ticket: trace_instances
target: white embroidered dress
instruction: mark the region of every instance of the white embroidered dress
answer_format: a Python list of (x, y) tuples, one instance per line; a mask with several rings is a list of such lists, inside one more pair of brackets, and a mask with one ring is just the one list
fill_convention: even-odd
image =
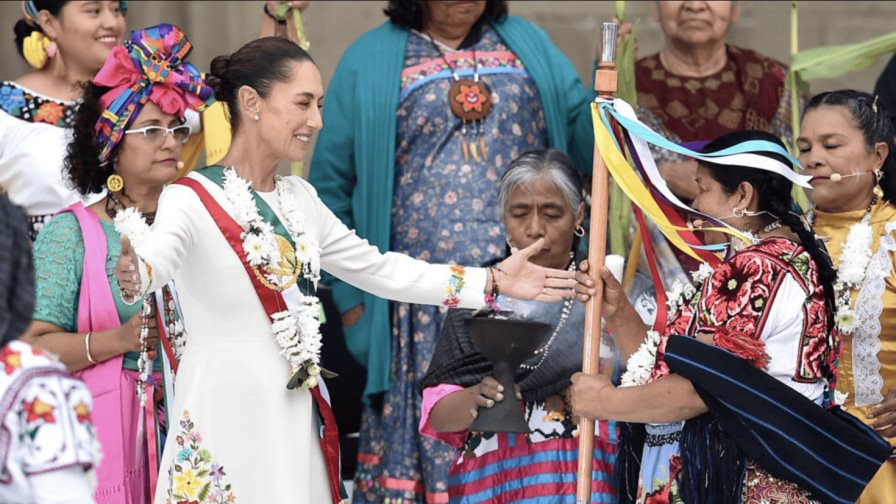
[(72, 376), (59, 361), (21, 341), (12, 341), (0, 349), (0, 419), (2, 426), (0, 433), (0, 503), (83, 504), (92, 503), (93, 486), (89, 480), (88, 473), (97, 462), (98, 447), (91, 419), (92, 397), (85, 384)]
[[(164, 451), (155, 504), (176, 503), (186, 496), (188, 501), (280, 504), (327, 503), (331, 501), (312, 398), (307, 390), (286, 390), (290, 370), (271, 331), (271, 323), (239, 259), (192, 188), (174, 184), (163, 191), (152, 232), (137, 250), (145, 285), (148, 263), (153, 273), (147, 289), (154, 290), (173, 278), (176, 282), (188, 336), (176, 380), (177, 396), (170, 415), (172, 422)], [(395, 253), (382, 254), (343, 225), (321, 201), (307, 181), (288, 176), (277, 183), (289, 185), (284, 192), (295, 197), (305, 217), (305, 234), (321, 248), (321, 268), (360, 288), (402, 302), (441, 304), (452, 274), (447, 266), (426, 264)], [(461, 307), (476, 308), (482, 306), (486, 274), (481, 268), (467, 268), (464, 286), (458, 294)], [(233, 214), (222, 188), (202, 175), (191, 173), (228, 213)], [(260, 194), (283, 222), (284, 217), (275, 191)]]

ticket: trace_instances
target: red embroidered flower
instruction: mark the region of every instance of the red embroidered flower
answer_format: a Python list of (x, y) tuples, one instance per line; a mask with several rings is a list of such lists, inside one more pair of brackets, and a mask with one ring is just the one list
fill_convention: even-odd
[(13, 350), (9, 346), (5, 346), (0, 353), (0, 362), (2, 362), (4, 366), (4, 370), (6, 374), (10, 374), (21, 366), (21, 353)]
[(482, 92), (479, 86), (468, 86), (460, 85), (460, 91), (455, 98), (457, 102), (461, 103), (464, 111), (467, 112), (471, 110), (482, 111), (483, 105), (487, 97)]
[(741, 252), (719, 267), (710, 279), (710, 287), (708, 295), (704, 297), (705, 306), (710, 312), (710, 316), (715, 323), (722, 323), (734, 315), (741, 314), (746, 311), (755, 313), (763, 311), (764, 303), (759, 300), (769, 301), (769, 287), (772, 283), (772, 264), (770, 260), (757, 254)]
[(64, 115), (64, 110), (62, 105), (58, 103), (47, 101), (40, 106), (35, 117), (35, 121), (56, 125)]
[(670, 482), (676, 479), (681, 469), (682, 465), (680, 456), (676, 455), (673, 455), (670, 460), (669, 468)]
[(29, 423), (34, 422), (40, 419), (47, 423), (51, 423), (55, 422), (55, 418), (53, 414), (54, 406), (44, 402), (37, 398), (29, 402), (25, 402), (24, 407), (27, 416), (26, 421)]
[(91, 412), (89, 406), (85, 403), (81, 402), (75, 406), (74, 409), (79, 423), (85, 423), (91, 421)]
[(827, 342), (826, 335), (820, 331), (812, 331), (816, 334), (807, 334), (803, 339), (802, 357), (798, 372), (799, 374), (798, 379), (807, 380), (815, 380), (825, 376), (825, 370), (830, 350)]

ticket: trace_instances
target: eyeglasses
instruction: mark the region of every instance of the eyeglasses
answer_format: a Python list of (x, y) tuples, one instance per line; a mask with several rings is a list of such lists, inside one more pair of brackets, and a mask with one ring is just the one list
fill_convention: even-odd
[(181, 125), (173, 128), (169, 128), (158, 126), (147, 126), (142, 128), (126, 130), (123, 134), (135, 134), (140, 133), (147, 139), (155, 143), (162, 143), (169, 133), (180, 143), (186, 143), (191, 135), (191, 128), (186, 125)]

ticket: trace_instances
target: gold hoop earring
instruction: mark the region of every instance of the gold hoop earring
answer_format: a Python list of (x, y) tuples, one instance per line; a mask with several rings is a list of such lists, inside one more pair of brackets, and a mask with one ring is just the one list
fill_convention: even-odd
[(124, 182), (122, 177), (120, 175), (113, 173), (107, 178), (106, 185), (107, 189), (111, 192), (118, 192), (122, 190), (124, 186)]

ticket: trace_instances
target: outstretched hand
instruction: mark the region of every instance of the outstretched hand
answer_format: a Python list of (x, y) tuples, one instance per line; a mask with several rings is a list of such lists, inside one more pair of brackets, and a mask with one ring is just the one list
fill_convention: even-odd
[(129, 240), (125, 235), (121, 235), (121, 253), (116, 265), (115, 272), (122, 298), (126, 303), (131, 303), (139, 296), (142, 291), (142, 287), (139, 270), (137, 266), (137, 256)]
[(576, 284), (574, 272), (563, 270), (542, 267), (530, 262), (529, 258), (538, 252), (544, 246), (544, 239), (541, 238), (522, 250), (511, 248), (511, 256), (496, 265), (494, 273), (501, 294), (518, 299), (530, 299), (549, 302), (558, 302), (565, 298), (572, 297), (575, 293), (573, 289)]

